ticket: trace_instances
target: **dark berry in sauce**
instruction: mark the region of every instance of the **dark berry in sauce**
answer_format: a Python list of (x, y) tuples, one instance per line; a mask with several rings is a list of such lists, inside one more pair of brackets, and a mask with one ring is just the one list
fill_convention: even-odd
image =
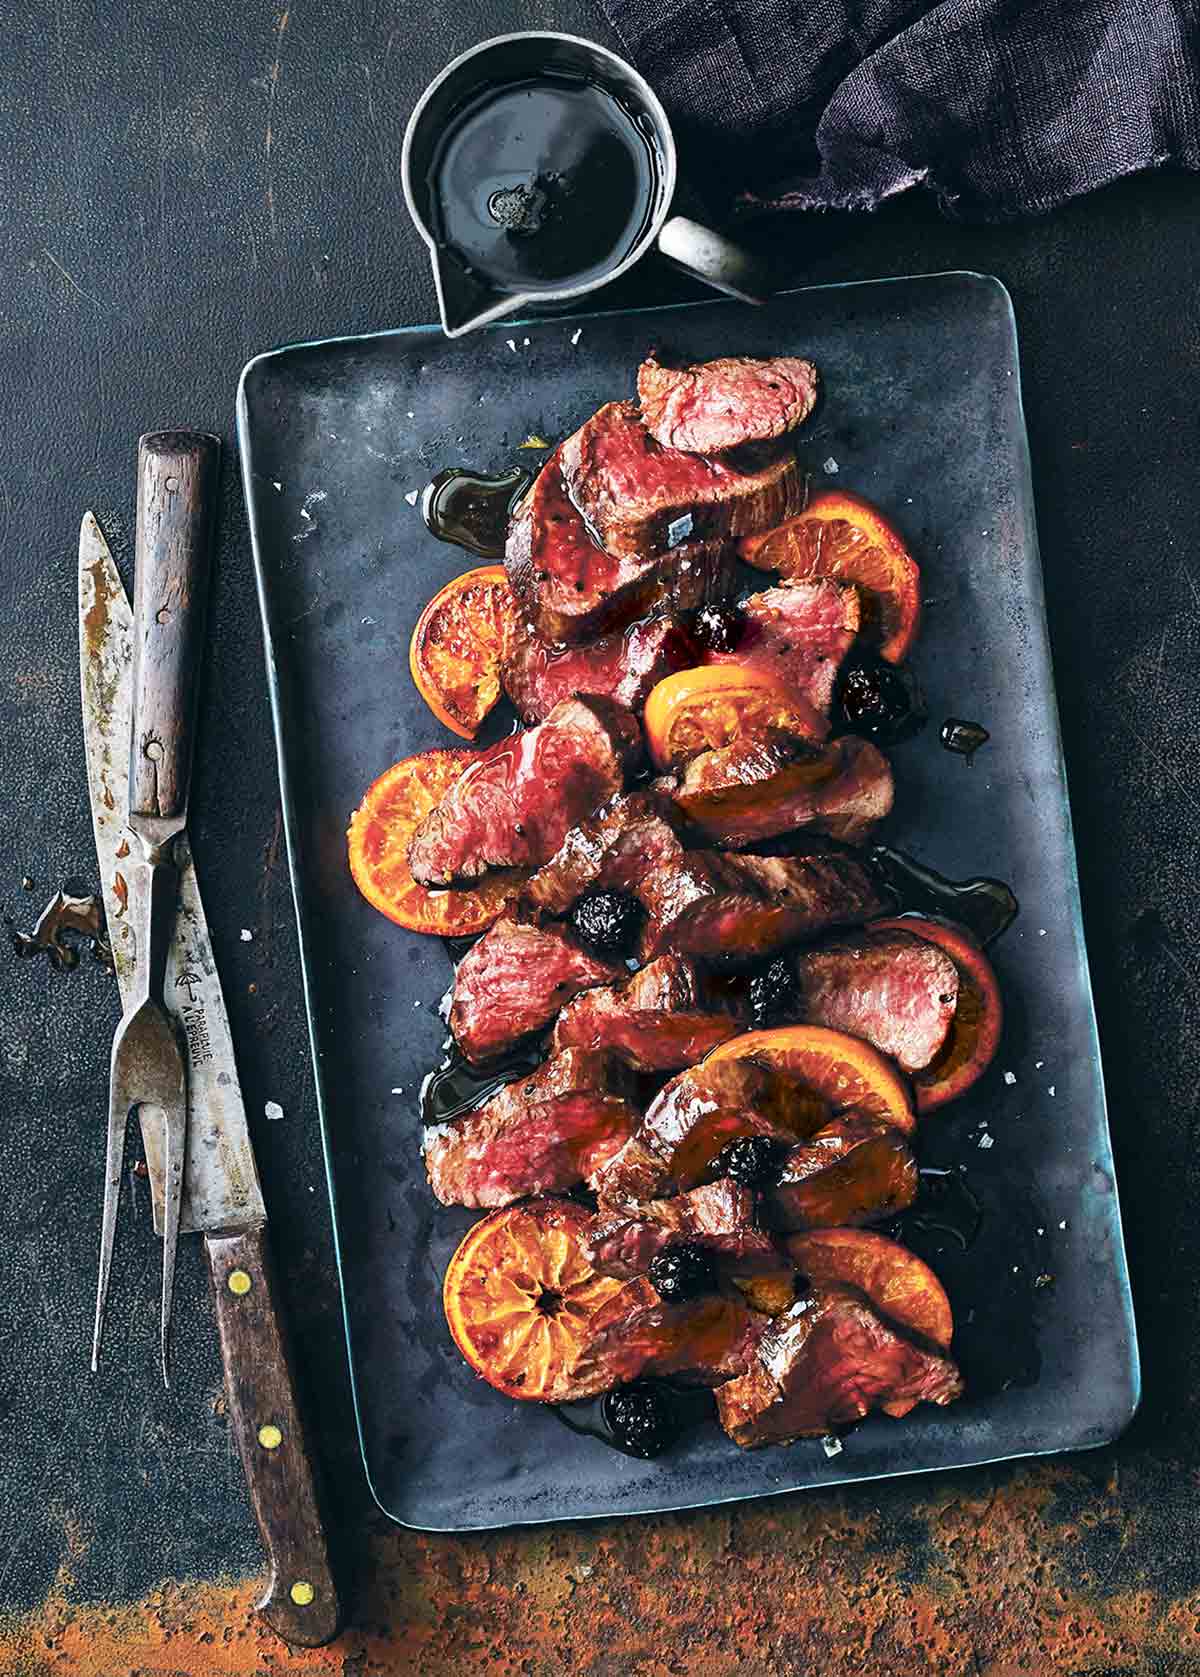
[(672, 1247), (658, 1254), (651, 1262), (648, 1272), (650, 1280), (662, 1300), (669, 1302), (683, 1301), (715, 1289), (716, 1278), (709, 1256), (697, 1246), (685, 1244)]
[(990, 737), (989, 732), (979, 724), (968, 720), (949, 718), (943, 724), (941, 731), (941, 742), (946, 749), (966, 757), (969, 761), (974, 754)]
[(717, 1177), (728, 1177), (746, 1188), (764, 1188), (777, 1185), (780, 1176), (781, 1150), (778, 1144), (766, 1136), (746, 1136), (738, 1138), (726, 1145), (714, 1160), (712, 1168)]
[(692, 621), (691, 636), (702, 649), (722, 653), (734, 651), (741, 640), (745, 625), (743, 614), (735, 607), (706, 606), (697, 611)]
[(624, 957), (634, 953), (641, 925), (643, 912), (639, 901), (629, 893), (615, 890), (602, 890), (585, 894), (577, 901), (570, 915), (570, 922), (578, 938), (595, 952), (608, 956)]
[(633, 1456), (649, 1459), (659, 1454), (673, 1442), (678, 1430), (667, 1395), (662, 1389), (649, 1383), (639, 1382), (607, 1392), (602, 1405), (603, 1418), (618, 1446)]
[(767, 967), (752, 977), (750, 983), (750, 1003), (753, 1022), (756, 1028), (767, 1028), (794, 1018), (799, 1005), (799, 994), (794, 966), (788, 958), (781, 956), (771, 961)]
[(913, 722), (913, 697), (905, 680), (890, 666), (880, 663), (844, 665), (837, 678), (837, 699), (846, 722), (857, 734), (874, 738), (895, 738)]

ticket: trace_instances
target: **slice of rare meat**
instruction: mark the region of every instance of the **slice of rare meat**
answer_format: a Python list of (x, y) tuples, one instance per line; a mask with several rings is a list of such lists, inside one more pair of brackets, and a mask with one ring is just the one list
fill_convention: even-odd
[(836, 675), (861, 626), (861, 597), (856, 585), (823, 577), (784, 583), (750, 597), (741, 603), (743, 626), (736, 648), (728, 653), (708, 652), (705, 663), (733, 663), (753, 667), (786, 685), (826, 718), (831, 710)]
[(459, 1119), (425, 1130), (424, 1157), (430, 1186), (441, 1204), (485, 1208), (501, 1207), (528, 1195), (565, 1192), (589, 1178), (617, 1153), (637, 1122), (637, 1113), (626, 1097), (631, 1092), (630, 1073), (613, 1058), (571, 1049), (546, 1062), (532, 1074), (502, 1088), (479, 1108)]
[(920, 1184), (916, 1162), (903, 1134), (883, 1120), (851, 1111), (832, 1120), (784, 1157), (779, 1183), (768, 1194), (769, 1220), (773, 1228), (790, 1231), (860, 1225), (890, 1217), (914, 1203)]
[(505, 917), (494, 923), (463, 956), (455, 975), (449, 1021), (452, 1034), (466, 1059), (477, 1063), (492, 1058), (525, 1037), (545, 1028), (569, 999), (588, 986), (609, 984), (626, 970), (603, 960), (586, 951), (563, 925), (533, 925)]
[(687, 1069), (669, 1081), (650, 1105), (629, 1142), (595, 1176), (592, 1183), (602, 1205), (623, 1206), (660, 1198), (701, 1185), (722, 1148), (730, 1141), (746, 1136), (764, 1136), (788, 1148), (819, 1130), (830, 1116), (824, 1101), (784, 1074), (748, 1061), (720, 1060)]
[(888, 759), (872, 743), (846, 735), (820, 748), (799, 739), (747, 740), (701, 754), (686, 765), (671, 794), (682, 815), (721, 845), (738, 848), (797, 830), (826, 835), (843, 843), (860, 844), (893, 807), (894, 784)]
[(672, 1377), (695, 1385), (714, 1386), (747, 1368), (767, 1319), (756, 1315), (739, 1300), (713, 1293), (676, 1303), (663, 1302), (646, 1276), (637, 1276), (597, 1310), (569, 1377), (571, 1399), (595, 1396), (615, 1386), (646, 1377)]
[(649, 434), (634, 403), (607, 403), (561, 446), (561, 478), (570, 497), (603, 548), (612, 555), (629, 556), (656, 553), (684, 542), (720, 540), (768, 529), (801, 509), (805, 490), (794, 453), (785, 441), (751, 445), (734, 456), (714, 458), (663, 447)]
[(937, 945), (902, 930), (866, 933), (799, 954), (795, 963), (800, 999), (799, 1018), (865, 1038), (910, 1073), (928, 1067), (944, 1045), (957, 1009), (959, 972), (952, 959)]
[(553, 855), (572, 826), (620, 789), (641, 748), (639, 722), (627, 709), (600, 698), (564, 700), (540, 725), (509, 736), (481, 753), (417, 829), (409, 845), (408, 860), (414, 878), (423, 885), (448, 885), (457, 880), (475, 878), (494, 867), (538, 866)]
[(686, 367), (664, 366), (652, 352), (638, 368), (637, 385), (643, 420), (652, 436), (665, 448), (701, 453), (719, 453), (753, 441), (771, 440), (796, 428), (808, 418), (816, 402), (819, 380), (816, 366), (806, 359), (784, 356), (768, 358), (726, 357)]
[(525, 884), (520, 901), (530, 913), (557, 916), (566, 915), (580, 896), (590, 889), (632, 890), (644, 875), (683, 855), (683, 845), (675, 830), (680, 820), (669, 797), (654, 791), (622, 794), (572, 828), (553, 857)]
[(614, 1052), (637, 1070), (649, 1072), (674, 1071), (697, 1063), (714, 1047), (746, 1028), (733, 1013), (706, 1007), (696, 965), (686, 957), (670, 954), (658, 958), (619, 982), (597, 986), (576, 996), (560, 1013), (552, 1040), (554, 1051), (570, 1046)]
[(944, 1406), (961, 1395), (964, 1383), (952, 1359), (917, 1344), (878, 1313), (858, 1288), (827, 1282), (768, 1324), (746, 1373), (725, 1383), (717, 1392), (718, 1413), (728, 1435), (745, 1448), (825, 1435), (836, 1427), (856, 1422), (878, 1407), (900, 1416), (923, 1400)]
[(590, 1261), (598, 1272), (626, 1279), (646, 1272), (655, 1255), (681, 1244), (702, 1248), (723, 1268), (741, 1274), (779, 1270), (782, 1253), (772, 1237), (757, 1225), (755, 1192), (726, 1178), (693, 1189), (669, 1199), (652, 1201), (633, 1209), (598, 1214), (584, 1245)]
[(634, 547), (620, 554), (609, 553), (597, 543), (567, 492), (561, 473), (562, 448), (549, 459), (512, 517), (506, 539), (505, 566), (510, 586), (533, 632), (550, 644), (587, 642), (603, 631), (617, 629), (641, 616), (660, 610), (690, 611), (727, 597), (737, 581), (731, 547), (722, 541), (688, 541), (683, 537), (666, 552)]
[(502, 685), (513, 706), (528, 724), (545, 719), (559, 702), (579, 694), (607, 698), (639, 713), (653, 685), (671, 672), (695, 664), (699, 653), (677, 617), (658, 614), (579, 646), (551, 646), (533, 630), (520, 626), (501, 672)]
[(646, 959), (669, 950), (728, 965), (745, 964), (836, 926), (860, 923), (880, 912), (886, 897), (869, 869), (853, 857), (833, 853), (796, 857), (771, 857), (698, 851), (681, 852), (676, 856), (666, 856), (635, 887), (648, 914), (642, 946)]

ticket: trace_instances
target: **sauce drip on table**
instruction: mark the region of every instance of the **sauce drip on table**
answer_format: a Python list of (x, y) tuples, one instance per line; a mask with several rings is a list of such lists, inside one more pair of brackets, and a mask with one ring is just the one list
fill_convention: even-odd
[[(54, 969), (60, 971), (72, 970), (79, 966), (81, 944), (89, 948), (97, 963), (110, 972), (114, 970), (111, 948), (107, 940), (104, 913), (100, 899), (94, 895), (74, 896), (60, 889), (44, 908), (31, 932), (21, 931), (8, 922), (13, 949), (19, 958), (32, 958), (44, 953)], [(65, 934), (69, 934), (71, 941), (66, 941)]]
[(872, 846), (870, 855), (886, 883), (897, 897), (902, 910), (945, 916), (965, 925), (985, 946), (996, 938), (1013, 922), (1019, 911), (1019, 903), (1011, 888), (1004, 882), (988, 877), (970, 878), (956, 883), (903, 852), (886, 845)]

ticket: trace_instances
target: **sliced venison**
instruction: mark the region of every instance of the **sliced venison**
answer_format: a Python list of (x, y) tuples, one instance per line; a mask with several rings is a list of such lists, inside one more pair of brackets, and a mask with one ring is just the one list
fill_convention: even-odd
[(823, 577), (784, 583), (749, 597), (740, 605), (743, 625), (735, 650), (727, 653), (708, 652), (705, 663), (736, 663), (754, 668), (784, 684), (826, 718), (831, 708), (836, 674), (861, 628), (861, 597), (856, 585)]
[(697, 1063), (713, 1048), (746, 1027), (734, 1014), (705, 1007), (698, 970), (688, 958), (669, 954), (656, 959), (621, 981), (589, 989), (576, 996), (560, 1013), (552, 1041), (555, 1051), (570, 1046), (614, 1052), (637, 1070), (648, 1072), (674, 1071)]
[(504, 1087), (479, 1108), (460, 1119), (426, 1129), (424, 1141), (425, 1164), (431, 1188), (441, 1204), (485, 1208), (501, 1207), (528, 1195), (565, 1192), (590, 1178), (617, 1153), (637, 1123), (637, 1112), (626, 1097), (631, 1092), (630, 1073), (613, 1058), (570, 1049), (548, 1061), (530, 1075)]
[(671, 1377), (697, 1385), (714, 1386), (743, 1370), (751, 1360), (765, 1322), (738, 1300), (714, 1293), (677, 1303), (664, 1302), (646, 1277), (638, 1275), (597, 1311), (589, 1325), (589, 1332), (569, 1376), (571, 1398), (593, 1397), (615, 1386), (646, 1377)]
[(849, 735), (820, 748), (801, 740), (743, 741), (700, 755), (687, 764), (672, 794), (679, 812), (719, 844), (737, 849), (796, 830), (825, 835), (844, 843), (860, 844), (893, 807), (894, 784), (888, 759), (872, 744)]
[(680, 818), (669, 798), (655, 791), (622, 794), (569, 830), (556, 854), (529, 879), (521, 894), (522, 906), (532, 913), (556, 916), (566, 915), (580, 896), (590, 889), (632, 890), (645, 874), (683, 855), (683, 844), (676, 831)]
[[(462, 958), (456, 971), (449, 1020), (451, 1032), (467, 1060), (477, 1063), (492, 1058), (525, 1037), (547, 1027), (561, 1007), (586, 986), (609, 984), (626, 969), (600, 959), (584, 949), (564, 926), (554, 925), (539, 926), (505, 917), (493, 924)], [(585, 1046), (563, 1042), (562, 1046)]]
[(627, 1279), (646, 1272), (654, 1257), (674, 1246), (685, 1244), (702, 1248), (720, 1264), (740, 1274), (779, 1270), (782, 1253), (770, 1234), (758, 1227), (754, 1192), (725, 1178), (667, 1199), (651, 1201), (636, 1208), (599, 1214), (585, 1243), (588, 1258), (598, 1272)]
[(697, 651), (677, 617), (658, 614), (579, 646), (558, 647), (547, 644), (534, 630), (519, 631), (501, 672), (502, 685), (513, 706), (528, 724), (544, 720), (561, 701), (576, 696), (596, 696), (609, 699), (640, 713), (652, 687), (666, 675), (695, 663)]
[(727, 357), (681, 368), (661, 364), (652, 352), (638, 368), (637, 387), (643, 420), (650, 434), (665, 448), (705, 454), (719, 453), (749, 442), (775, 439), (803, 424), (813, 410), (818, 392), (818, 372), (813, 362), (796, 357)]
[(719, 1416), (725, 1431), (744, 1449), (825, 1435), (834, 1428), (856, 1422), (878, 1407), (900, 1416), (923, 1400), (944, 1406), (961, 1395), (964, 1384), (952, 1359), (919, 1345), (877, 1313), (863, 1293), (849, 1285), (825, 1283), (773, 1320), (762, 1334), (747, 1372), (723, 1384), (716, 1393)]
[(795, 964), (800, 1002), (800, 1018), (865, 1038), (911, 1074), (928, 1066), (943, 1047), (955, 1015), (958, 997), (958, 970), (952, 959), (937, 945), (897, 929), (878, 933), (867, 932), (799, 954)]
[(920, 1184), (916, 1162), (904, 1136), (893, 1126), (878, 1118), (851, 1112), (832, 1119), (807, 1140), (791, 1150), (783, 1161), (779, 1183), (768, 1194), (768, 1216), (772, 1227), (789, 1232), (866, 1224), (892, 1216), (914, 1203)]
[(620, 789), (641, 748), (638, 720), (624, 708), (601, 699), (566, 699), (542, 723), (502, 740), (479, 755), (417, 829), (409, 845), (408, 860), (414, 879), (428, 887), (474, 878), (495, 867), (538, 866), (553, 855), (572, 826)]
[(601, 545), (610, 554), (622, 557), (662, 552), (683, 543), (738, 537), (770, 528), (801, 509), (804, 486), (793, 451), (783, 442), (753, 445), (734, 456), (714, 458), (663, 447), (649, 434), (634, 403), (616, 402), (605, 405), (560, 447), (561, 477), (570, 498)]

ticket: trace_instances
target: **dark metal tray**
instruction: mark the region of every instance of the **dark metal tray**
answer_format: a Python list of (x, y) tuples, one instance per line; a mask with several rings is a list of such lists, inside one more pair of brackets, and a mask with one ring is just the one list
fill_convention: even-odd
[[(1138, 1402), (1138, 1364), (1089, 981), (1043, 604), (1012, 310), (1004, 287), (986, 276), (948, 275), (794, 292), (759, 310), (731, 303), (505, 326), (451, 344), (432, 327), (288, 348), (254, 359), (240, 382), (238, 418), (357, 1413), (366, 1472), (381, 1508), (411, 1526), (452, 1530), (693, 1506), (795, 1489), (1097, 1445), (1121, 1432)], [(965, 1249), (935, 1221), (911, 1233), (950, 1289), (969, 1395), (951, 1408), (869, 1420), (828, 1460), (819, 1442), (747, 1454), (705, 1425), (656, 1462), (639, 1462), (568, 1430), (551, 1411), (509, 1402), (473, 1376), (450, 1343), (439, 1302), (442, 1270), (473, 1214), (437, 1208), (425, 1184), (419, 1150), (418, 1089), (444, 1038), (436, 1007), (451, 974), (443, 945), (396, 929), (359, 899), (345, 866), (344, 828), (366, 785), (397, 757), (450, 740), (411, 687), (406, 649), (417, 614), (433, 590), (473, 561), (426, 534), (412, 495), (445, 465), (508, 466), (528, 433), (562, 436), (604, 400), (629, 391), (638, 357), (655, 342), (697, 357), (735, 352), (812, 354), (825, 373), (825, 404), (800, 449), (815, 478), (862, 490), (894, 516), (923, 566), (927, 611), (915, 662), (930, 703), (931, 725), (893, 752), (900, 796), (886, 836), (949, 875), (994, 874), (1013, 884), (1023, 913), (994, 949), (1008, 1017), (998, 1062), (968, 1097), (924, 1123), (921, 1162), (961, 1175), (984, 1208), (980, 1235)], [(971, 766), (939, 748), (937, 723), (948, 714), (981, 719), (993, 737)]]

